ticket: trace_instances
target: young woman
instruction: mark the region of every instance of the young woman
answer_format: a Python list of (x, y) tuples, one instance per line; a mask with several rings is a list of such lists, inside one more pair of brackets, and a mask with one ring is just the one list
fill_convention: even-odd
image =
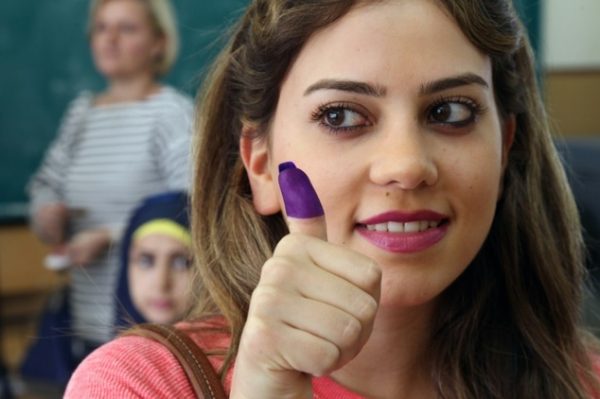
[[(509, 1), (451, 0), (319, 1), (296, 2), (256, 0), (250, 5), (208, 79), (199, 107), (199, 141), (192, 208), (198, 270), (205, 289), (199, 292), (198, 321), (180, 325), (207, 353), (223, 352), (212, 357), (232, 398), (588, 398), (596, 394), (595, 352), (578, 328), (578, 309), (583, 271), (578, 217), (544, 118), (527, 39)], [(66, 397), (194, 396), (180, 366), (164, 347), (140, 337), (123, 337), (94, 353), (72, 378)]]
[(107, 80), (106, 90), (98, 94), (83, 92), (69, 107), (56, 139), (51, 145), (39, 170), (32, 178), (29, 187), (31, 199), (31, 217), (34, 230), (43, 241), (56, 248), (55, 252), (65, 255), (72, 266), (69, 273), (71, 282), (70, 303), (74, 334), (79, 342), (75, 357), (81, 358), (94, 348), (114, 337), (114, 295), (118, 266), (118, 243), (127, 219), (137, 204), (148, 195), (173, 189), (186, 189), (189, 185), (189, 150), (193, 108), (190, 98), (158, 81), (173, 65), (177, 51), (177, 33), (174, 15), (167, 0), (93, 0), (91, 4), (89, 36), (93, 57), (98, 70)]

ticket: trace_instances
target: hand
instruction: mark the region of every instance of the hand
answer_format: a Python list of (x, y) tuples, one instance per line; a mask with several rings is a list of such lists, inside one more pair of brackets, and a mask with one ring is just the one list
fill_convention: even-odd
[(97, 229), (87, 230), (79, 233), (74, 236), (67, 246), (67, 253), (73, 265), (84, 266), (90, 263), (109, 247), (111, 236), (109, 230), (104, 228), (99, 228)]
[(242, 335), (233, 377), (231, 398), (257, 399), (312, 398), (311, 376), (326, 375), (343, 366), (357, 355), (370, 335), (379, 300), (381, 274), (377, 265), (370, 259), (349, 249), (326, 242), (326, 229), (324, 216), (302, 219), (292, 218), (288, 209), (288, 224), (290, 233), (279, 242), (272, 257), (264, 264), (259, 282), (252, 296), (247, 319)]
[(34, 215), (34, 229), (40, 239), (46, 244), (54, 246), (63, 244), (65, 240), (66, 229), (69, 216), (67, 206), (63, 203), (55, 203), (41, 206)]

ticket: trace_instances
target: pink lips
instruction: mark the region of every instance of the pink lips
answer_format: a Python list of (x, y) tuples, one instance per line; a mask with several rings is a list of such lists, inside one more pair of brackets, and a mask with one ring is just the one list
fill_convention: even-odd
[(158, 310), (170, 310), (173, 306), (173, 302), (170, 300), (165, 300), (158, 299), (154, 300), (151, 300), (149, 305)]
[[(445, 237), (448, 227), (448, 217), (437, 212), (426, 210), (407, 213), (403, 212), (389, 212), (383, 213), (359, 222), (357, 229), (358, 233), (368, 241), (377, 247), (386, 251), (398, 253), (412, 253), (422, 251), (434, 245)], [(411, 232), (396, 232), (369, 230), (366, 225), (373, 225), (391, 222), (404, 223), (415, 222), (418, 221), (438, 222), (437, 227), (430, 227), (423, 231)]]

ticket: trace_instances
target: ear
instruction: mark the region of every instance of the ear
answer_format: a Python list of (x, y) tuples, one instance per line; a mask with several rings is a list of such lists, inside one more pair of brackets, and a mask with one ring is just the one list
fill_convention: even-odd
[(251, 187), (253, 200), (253, 204), (257, 212), (262, 215), (273, 215), (281, 210), (278, 187), (270, 167), (270, 158), (269, 154), (268, 141), (266, 137), (256, 135), (256, 128), (245, 123), (242, 128), (242, 133), (240, 139), (240, 153), (248, 178)]
[(514, 141), (516, 130), (516, 118), (514, 114), (510, 114), (503, 122), (503, 134), (502, 138), (503, 142), (502, 157), (502, 170), (504, 171), (507, 165), (509, 153)]

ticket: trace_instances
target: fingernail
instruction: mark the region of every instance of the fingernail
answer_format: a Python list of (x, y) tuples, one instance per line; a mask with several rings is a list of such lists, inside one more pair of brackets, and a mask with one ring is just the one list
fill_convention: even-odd
[(292, 162), (284, 162), (279, 165), (279, 175), (278, 177), (280, 189), (283, 197), (287, 216), (291, 217), (303, 219), (316, 217), (325, 215), (319, 199), (307, 175)]

